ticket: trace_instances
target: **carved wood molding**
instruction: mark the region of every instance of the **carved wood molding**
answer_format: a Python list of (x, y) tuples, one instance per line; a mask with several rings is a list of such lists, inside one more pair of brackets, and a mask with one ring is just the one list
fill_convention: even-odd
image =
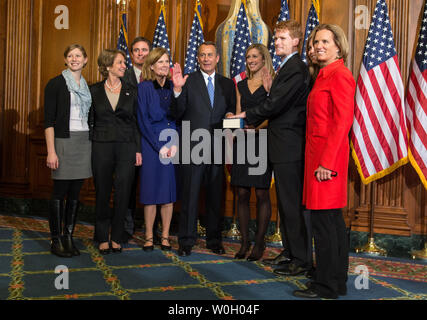
[(98, 70), (98, 67), (96, 62), (98, 57), (102, 50), (116, 48), (120, 23), (119, 21), (120, 9), (115, 0), (95, 0), (97, 2), (91, 1), (93, 8), (93, 14), (91, 40), (92, 45), (91, 52), (92, 62), (89, 67), (90, 69), (88, 82), (94, 83), (102, 80), (102, 77)]
[(30, 110), (31, 82), (32, 62), (30, 57), (31, 49), (31, 14), (33, 2), (30, 0), (10, 0), (7, 2), (6, 33), (6, 50), (4, 70), (5, 78), (4, 92), (3, 133), (3, 139), (8, 142), (2, 145), (3, 158), (2, 165), (2, 181), (9, 183), (28, 183), (28, 169), (27, 150), (29, 129), (28, 124), (28, 115)]
[[(411, 228), (408, 223), (408, 215), (406, 211), (392, 207), (382, 207), (380, 208), (375, 208), (374, 232), (383, 233), (389, 233), (393, 234), (409, 236), (412, 232)], [(370, 225), (369, 219), (369, 215), (370, 207), (360, 207), (356, 211), (351, 223), (352, 225), (352, 230), (357, 231), (363, 231), (368, 232)]]

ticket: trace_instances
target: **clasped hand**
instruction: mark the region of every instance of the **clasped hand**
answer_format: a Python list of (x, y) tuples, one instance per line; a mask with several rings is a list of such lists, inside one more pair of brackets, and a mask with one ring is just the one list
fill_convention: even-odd
[(177, 151), (177, 146), (173, 145), (169, 148), (165, 146), (164, 146), (160, 149), (159, 154), (161, 158), (172, 158), (176, 155)]
[(332, 180), (332, 179), (334, 175), (333, 171), (330, 170), (323, 167), (324, 166), (319, 165), (319, 166), (314, 172), (314, 174), (317, 180), (320, 182), (328, 180)]

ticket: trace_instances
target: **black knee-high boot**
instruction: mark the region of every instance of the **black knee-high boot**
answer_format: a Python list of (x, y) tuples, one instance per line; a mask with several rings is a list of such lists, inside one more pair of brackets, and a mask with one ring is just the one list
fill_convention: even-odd
[(63, 200), (54, 199), (49, 201), (49, 223), (51, 235), (51, 253), (56, 255), (60, 257), (72, 257), (71, 253), (67, 252), (63, 246), (61, 237), (62, 231), (62, 221), (64, 214), (64, 205)]
[(79, 200), (67, 200), (65, 210), (65, 218), (64, 233), (63, 242), (65, 250), (75, 256), (81, 255), (79, 251), (74, 244), (72, 235), (73, 235), (74, 230), (76, 222), (77, 215), (79, 204)]

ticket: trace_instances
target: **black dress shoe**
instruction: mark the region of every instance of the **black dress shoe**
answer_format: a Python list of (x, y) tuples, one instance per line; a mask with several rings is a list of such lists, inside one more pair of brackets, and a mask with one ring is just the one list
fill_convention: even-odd
[(306, 272), (308, 268), (300, 266), (293, 263), (288, 263), (290, 264), (287, 264), (275, 269), (274, 272), (275, 274), (283, 276), (295, 276)]
[(181, 256), (187, 256), (191, 255), (192, 246), (187, 246), (179, 245), (178, 251), (178, 255)]
[(206, 246), (208, 250), (209, 248), (213, 253), (218, 254), (220, 255), (225, 254), (225, 250), (223, 246), (220, 244), (216, 244), (218, 245), (214, 245)]
[(278, 257), (267, 259), (263, 259), (262, 262), (264, 264), (272, 266), (277, 266), (289, 263), (291, 262), (291, 259), (281, 254), (277, 256)]
[(320, 298), (320, 297), (313, 289), (309, 288), (305, 290), (297, 290), (293, 291), (293, 295), (296, 297), (303, 298), (312, 298), (310, 299), (316, 298)]
[[(338, 294), (339, 296), (343, 296), (347, 295), (347, 288), (345, 284), (341, 285), (338, 285)], [(305, 285), (308, 289), (314, 289), (314, 280), (310, 280), (306, 282)], [(331, 299), (332, 297), (332, 299), (337, 298), (333, 295), (332, 295)], [(328, 298), (327, 296), (326, 298)]]

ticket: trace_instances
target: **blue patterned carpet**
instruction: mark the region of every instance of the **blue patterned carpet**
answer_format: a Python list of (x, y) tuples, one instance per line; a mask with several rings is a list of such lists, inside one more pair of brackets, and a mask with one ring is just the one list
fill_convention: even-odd
[[(171, 252), (163, 252), (158, 248), (149, 254), (141, 250), (142, 242), (137, 239), (129, 244), (121, 254), (112, 254), (101, 256), (91, 240), (93, 233), (93, 226), (80, 224), (76, 228), (76, 243), (81, 252), (81, 256), (70, 258), (59, 258), (49, 253), (49, 237), (47, 220), (40, 218), (28, 218), (0, 215), (0, 300), (193, 300), (258, 300), (298, 300), (291, 295), (294, 289), (305, 288), (304, 283), (308, 280), (304, 276), (290, 277), (279, 277), (274, 274), (272, 269), (259, 263), (232, 259), (239, 246), (236, 242), (224, 242), (227, 254), (223, 256), (214, 255), (205, 249), (205, 242), (201, 239), (190, 257), (179, 257), (176, 253), (176, 241), (171, 242), (174, 248)], [(350, 259), (350, 268), (348, 286), (348, 294), (338, 300), (427, 300), (427, 263), (398, 259), (375, 258), (357, 255), (352, 255)], [(358, 275), (353, 272), (358, 265), (366, 265), (369, 270), (369, 288), (357, 290), (355, 285)], [(55, 268), (62, 265), (68, 268), (68, 289), (57, 289), (54, 284), (58, 277), (64, 277), (67, 273), (55, 273)], [(264, 257), (275, 256), (278, 252), (278, 248), (267, 248)], [(135, 236), (141, 240), (144, 236), (139, 233)]]

